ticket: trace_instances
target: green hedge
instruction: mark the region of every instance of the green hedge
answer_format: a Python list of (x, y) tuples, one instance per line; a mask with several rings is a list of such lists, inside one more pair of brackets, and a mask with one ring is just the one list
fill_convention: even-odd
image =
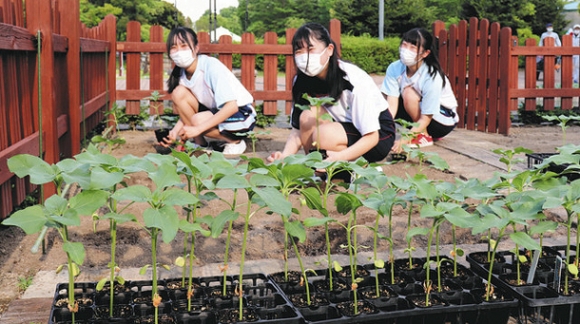
[[(342, 59), (353, 63), (360, 67), (368, 73), (384, 73), (388, 65), (399, 58), (398, 49), (400, 42), (400, 38), (386, 38), (382, 41), (368, 36), (363, 36), (359, 37), (342, 35), (341, 40)], [(282, 55), (278, 55), (278, 68), (281, 73), (285, 73), (285, 57)], [(233, 68), (241, 68), (241, 54), (233, 54)], [(257, 55), (256, 60), (256, 69), (263, 72), (263, 55)], [(283, 37), (278, 39), (278, 44), (285, 44), (286, 41)], [(261, 39), (255, 41), (258, 44), (263, 44), (263, 40)]]

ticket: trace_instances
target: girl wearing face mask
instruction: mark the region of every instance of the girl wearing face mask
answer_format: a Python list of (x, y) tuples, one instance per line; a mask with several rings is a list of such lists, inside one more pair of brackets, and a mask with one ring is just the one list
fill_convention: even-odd
[(404, 138), (397, 141), (393, 147), (393, 152), (400, 153), (403, 145), (418, 147), (433, 145), (433, 138), (440, 139), (452, 131), (459, 119), (456, 112), (457, 102), (449, 81), (439, 63), (435, 49), (432, 35), (426, 30), (422, 28), (416, 28), (404, 33), (399, 50), (401, 59), (392, 63), (388, 67), (381, 88), (389, 104), (389, 109), (396, 119), (403, 119), (416, 124), (409, 130), (416, 136), (410, 139)]
[(168, 91), (180, 117), (174, 128), (170, 132), (168, 137), (162, 145), (166, 147), (177, 141), (178, 137), (181, 141), (192, 139), (197, 146), (204, 147), (208, 146), (205, 137), (213, 138), (225, 141), (223, 153), (234, 155), (242, 154), (246, 148), (244, 137), (235, 134), (248, 132), (254, 128), (256, 120), (256, 113), (252, 105), (253, 97), (229, 69), (217, 59), (206, 55), (199, 54), (197, 35), (194, 31), (186, 27), (177, 27), (170, 32), (167, 41), (167, 51), (175, 66), (168, 80)]
[[(297, 30), (292, 41), (293, 52), (297, 70), (292, 89), (293, 105), (291, 116), (292, 129), (282, 152), (274, 152), (267, 158), (270, 162), (297, 153), (302, 146), (305, 154), (316, 148), (315, 140), (319, 139), (319, 148), (326, 151), (327, 161), (352, 161), (362, 156), (369, 162), (379, 161), (385, 158), (393, 145), (395, 133), (394, 123), (386, 102), (372, 78), (365, 72), (353, 64), (340, 60), (335, 50), (335, 44), (331, 39), (327, 29), (316, 23), (307, 23)], [(333, 120), (320, 119), (317, 135), (315, 110), (302, 110), (296, 105), (309, 105), (307, 99), (303, 98), (304, 94), (314, 97), (332, 97), (335, 105), (327, 105), (320, 114), (328, 113)]]

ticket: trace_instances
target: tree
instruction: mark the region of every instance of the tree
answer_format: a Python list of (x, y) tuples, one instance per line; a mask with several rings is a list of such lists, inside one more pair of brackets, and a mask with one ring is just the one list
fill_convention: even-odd
[[(425, 0), (385, 0), (385, 13), (384, 22), (385, 34), (393, 36), (399, 36), (408, 30), (417, 27), (430, 28), (430, 24), (435, 20), (436, 14), (435, 7), (428, 7)], [(341, 21), (343, 33), (356, 36), (367, 34), (377, 38), (378, 34), (378, 1), (374, 0), (335, 0), (333, 6), (334, 17)]]
[(530, 26), (529, 26), (534, 34), (539, 35), (546, 31), (546, 23), (553, 23), (554, 31), (562, 35), (566, 32), (564, 29), (569, 23), (569, 21), (565, 19), (564, 12), (564, 0), (530, 0), (531, 3), (535, 5), (535, 12), (529, 21)]
[(81, 17), (81, 21), (91, 27), (98, 23), (108, 14), (113, 14), (117, 19), (117, 39), (121, 41), (126, 40), (126, 26), (129, 21), (139, 21), (142, 25), (142, 33), (144, 40), (148, 40), (148, 30), (150, 25), (160, 25), (170, 30), (177, 25), (187, 25), (182, 13), (180, 12), (171, 4), (162, 0), (144, 0), (136, 1), (114, 0), (81, 0), (80, 5)]
[(533, 15), (536, 7), (528, 0), (516, 1), (490, 0), (465, 0), (465, 1), (462, 7), (462, 18), (467, 20), (472, 17), (476, 17), (480, 19), (486, 19), (492, 22), (498, 22), (503, 27), (512, 27), (512, 33), (515, 34), (518, 28), (523, 28), (528, 27), (528, 23), (524, 19)]

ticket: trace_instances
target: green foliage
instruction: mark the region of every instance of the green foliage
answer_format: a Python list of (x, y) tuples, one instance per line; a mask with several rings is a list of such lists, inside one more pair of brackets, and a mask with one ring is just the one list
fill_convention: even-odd
[(17, 287), (19, 292), (22, 293), (26, 291), (30, 286), (33, 282), (33, 280), (34, 276), (32, 275), (28, 276), (19, 276), (18, 278), (18, 282)]
[(372, 37), (367, 34), (359, 37), (351, 36), (342, 36), (341, 40), (342, 46), (342, 58), (353, 63), (368, 73), (385, 73), (386, 69), (390, 63), (399, 59), (398, 47), (399, 49), (400, 39), (395, 37), (387, 38), (382, 41)]
[(279, 112), (276, 113), (276, 115), (265, 115), (263, 112), (263, 104), (259, 104), (254, 107), (256, 111), (257, 114), (256, 119), (256, 126), (262, 128), (266, 128), (274, 124)]
[(122, 41), (126, 40), (126, 26), (129, 21), (137, 21), (141, 23), (141, 33), (143, 42), (149, 40), (149, 27), (155, 25), (160, 25), (168, 29), (170, 29), (177, 25), (185, 25), (186, 21), (182, 13), (177, 10), (173, 4), (162, 0), (145, 0), (135, 1), (113, 0), (81, 0), (80, 4), (81, 18), (81, 22), (85, 23), (88, 27), (94, 27), (108, 14), (113, 14), (117, 20), (117, 40)]

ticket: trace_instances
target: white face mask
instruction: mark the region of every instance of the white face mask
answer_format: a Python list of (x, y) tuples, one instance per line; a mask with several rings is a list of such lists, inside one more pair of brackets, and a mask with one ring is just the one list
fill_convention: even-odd
[(195, 60), (195, 57), (193, 57), (193, 51), (189, 49), (187, 50), (182, 50), (174, 52), (170, 54), (170, 58), (174, 61), (175, 65), (181, 68), (187, 68), (192, 65)]
[(329, 61), (330, 57), (329, 57), (324, 64), (320, 64), (320, 59), (322, 55), (326, 50), (326, 48), (320, 53), (315, 53), (317, 54), (312, 53), (308, 54), (307, 53), (298, 55), (295, 57), (295, 61), (297, 68), (305, 74), (312, 77), (317, 75), (324, 70), (327, 65)]
[(417, 64), (422, 58), (417, 59), (417, 53), (414, 51), (410, 50), (406, 48), (400, 48), (399, 50), (401, 62), (407, 66), (412, 66)]
[(547, 28), (547, 32), (553, 32), (553, 28)]
[(574, 35), (579, 35), (580, 34), (580, 30), (575, 30), (573, 31)]

